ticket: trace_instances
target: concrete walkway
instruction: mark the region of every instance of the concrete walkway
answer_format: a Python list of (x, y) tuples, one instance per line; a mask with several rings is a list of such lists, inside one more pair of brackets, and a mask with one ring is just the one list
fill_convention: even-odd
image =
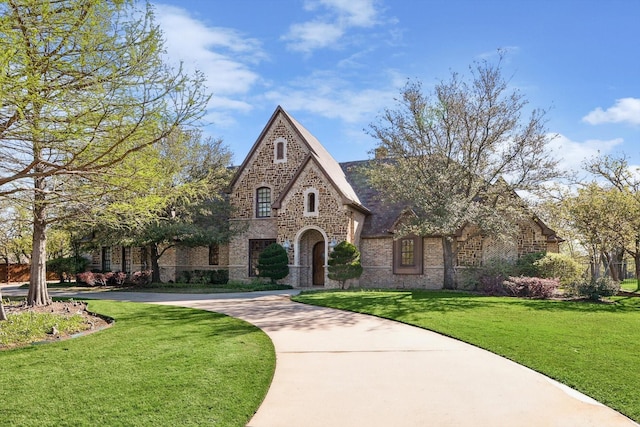
[[(77, 297), (149, 302), (189, 307), (219, 312), (248, 321), (266, 332), (275, 344), (277, 360), (275, 376), (264, 402), (248, 425), (253, 427), (376, 426), (437, 426), (550, 426), (593, 427), (638, 426), (633, 421), (587, 397), (544, 376), (486, 351), (422, 329), (374, 317), (290, 302), (288, 292), (208, 295), (124, 293), (81, 294)], [(11, 294), (7, 288), (2, 294)]]

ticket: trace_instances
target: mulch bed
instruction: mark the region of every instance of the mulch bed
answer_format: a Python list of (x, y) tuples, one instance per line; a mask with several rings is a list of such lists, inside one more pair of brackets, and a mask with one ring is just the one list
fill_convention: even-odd
[(42, 306), (28, 306), (26, 302), (5, 304), (4, 306), (6, 315), (14, 314), (29, 313), (52, 313), (56, 315), (67, 317), (71, 317), (75, 315), (80, 315), (84, 318), (83, 329), (70, 334), (61, 333), (61, 332), (47, 334), (43, 341), (58, 341), (71, 338), (76, 336), (91, 333), (103, 329), (112, 325), (112, 320), (87, 311), (87, 303), (80, 301), (54, 301), (50, 305)]

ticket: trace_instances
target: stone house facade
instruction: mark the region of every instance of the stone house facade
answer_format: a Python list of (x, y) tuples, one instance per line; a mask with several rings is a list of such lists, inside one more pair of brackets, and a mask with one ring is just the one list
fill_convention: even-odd
[[(274, 242), (281, 244), (288, 251), (290, 275), (280, 281), (298, 288), (321, 287), (337, 287), (339, 283), (328, 280), (326, 260), (333, 246), (342, 241), (353, 243), (360, 250), (363, 272), (361, 278), (349, 284), (371, 287), (399, 287), (437, 289), (443, 286), (443, 252), (440, 237), (408, 237), (394, 239), (393, 228), (404, 213), (401, 209), (386, 206), (368, 184), (362, 173), (367, 161), (339, 163), (331, 156), (315, 137), (283, 109), (278, 106), (238, 170), (229, 187), (229, 197), (234, 209), (230, 225), (238, 231), (227, 245), (198, 248), (173, 247), (161, 257), (161, 277), (165, 280), (175, 280), (176, 275), (186, 270), (229, 269), (229, 280), (250, 281), (255, 279), (258, 256), (265, 247)], [(477, 237), (471, 228), (460, 231), (457, 244), (461, 245), (457, 262), (458, 266), (479, 265), (492, 257), (515, 258), (527, 253), (541, 251), (557, 252), (560, 238), (536, 217), (522, 226), (518, 240), (505, 244)], [(94, 259), (94, 264), (105, 264), (105, 251), (111, 251), (109, 262), (134, 270), (143, 266), (140, 249), (105, 248), (101, 259)]]

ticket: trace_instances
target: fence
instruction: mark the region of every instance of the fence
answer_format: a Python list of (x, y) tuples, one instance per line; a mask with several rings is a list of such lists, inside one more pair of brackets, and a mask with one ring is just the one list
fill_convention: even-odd
[[(28, 282), (30, 279), (30, 264), (0, 264), (0, 283), (17, 282)], [(54, 272), (47, 272), (47, 280), (56, 280), (57, 276)]]

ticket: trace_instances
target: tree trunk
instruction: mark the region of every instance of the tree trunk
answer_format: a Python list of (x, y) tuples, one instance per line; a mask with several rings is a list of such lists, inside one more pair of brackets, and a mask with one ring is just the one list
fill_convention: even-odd
[(0, 293), (0, 321), (8, 320), (7, 319), (7, 318), (3, 304), (1, 290)]
[(448, 236), (442, 236), (443, 258), (444, 268), (443, 289), (456, 289), (455, 266), (455, 260), (454, 237)]
[(161, 255), (158, 252), (158, 248), (157, 244), (149, 244), (149, 254), (151, 263), (152, 277), (152, 283), (161, 283), (159, 264), (159, 259)]
[(48, 294), (46, 279), (46, 219), (45, 196), (44, 192), (45, 182), (44, 178), (35, 178), (35, 187), (33, 217), (33, 243), (30, 273), (30, 281), (27, 302), (28, 305), (33, 306), (50, 305), (51, 300)]

